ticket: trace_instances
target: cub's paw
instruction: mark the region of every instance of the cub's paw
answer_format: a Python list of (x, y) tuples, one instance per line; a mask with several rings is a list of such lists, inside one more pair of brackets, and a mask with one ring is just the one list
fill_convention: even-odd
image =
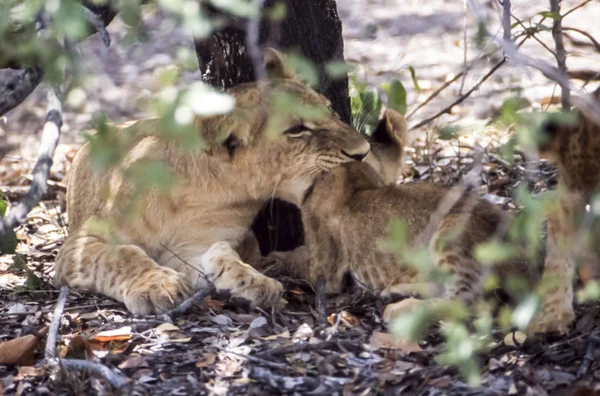
[(252, 307), (257, 306), (269, 307), (279, 305), (283, 291), (283, 287), (281, 283), (264, 275), (249, 265), (244, 263), (240, 260), (239, 256), (226, 242), (219, 242), (212, 245), (210, 249), (204, 254), (202, 258), (207, 277), (215, 286), (218, 291), (227, 293), (235, 300), (239, 299), (248, 301)]
[(555, 333), (564, 334), (568, 333), (571, 324), (575, 318), (575, 314), (571, 305), (563, 305), (559, 306), (545, 305), (537, 315), (528, 328), (528, 332), (531, 334), (540, 333)]
[(192, 286), (184, 274), (178, 272), (172, 269), (164, 267), (155, 268), (139, 277), (135, 281), (124, 294), (124, 303), (130, 312), (143, 315), (163, 313), (175, 307), (192, 295), (194, 291)]
[(229, 266), (229, 270), (224, 272), (224, 274), (214, 282), (217, 289), (226, 292), (231, 295), (233, 300), (244, 300), (250, 303), (251, 307), (259, 306), (264, 307), (269, 307), (281, 305), (281, 297), (283, 293), (283, 287), (281, 283), (260, 273), (253, 268), (245, 264), (239, 262), (234, 265)]
[(384, 310), (382, 317), (383, 317), (384, 322), (388, 324), (395, 319), (401, 315), (407, 314), (413, 311), (418, 307), (424, 304), (424, 300), (417, 299), (410, 297), (402, 300), (396, 303), (388, 304)]

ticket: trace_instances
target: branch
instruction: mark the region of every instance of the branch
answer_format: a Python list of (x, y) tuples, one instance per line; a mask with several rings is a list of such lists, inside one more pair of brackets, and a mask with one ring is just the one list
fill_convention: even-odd
[(510, 0), (503, 0), (502, 4), (503, 8), (503, 18), (502, 22), (503, 26), (503, 41), (512, 41), (511, 38), (511, 4)]
[[(552, 33), (555, 43), (557, 63), (559, 73), (568, 80), (566, 61), (566, 52), (564, 46), (562, 27), (562, 17), (560, 17), (560, 7), (559, 0), (550, 0), (551, 12), (552, 12), (559, 17), (553, 19)], [(563, 111), (570, 111), (570, 92), (569, 85), (564, 83), (558, 83), (561, 87), (561, 103)]]
[(263, 367), (253, 367), (250, 371), (249, 378), (262, 382), (279, 391), (284, 393), (295, 392), (314, 392), (322, 395), (326, 390), (331, 391), (338, 390), (353, 380), (350, 378), (344, 378), (325, 376), (312, 377), (304, 376), (297, 377), (283, 376), (278, 375)]
[[(539, 71), (549, 79), (568, 89), (577, 91), (581, 90), (570, 82), (567, 75), (562, 73), (555, 67), (542, 60), (532, 58), (520, 52), (517, 46), (512, 43), (508, 43), (498, 39), (485, 30), (486, 35), (503, 48), (508, 58), (509, 63), (515, 65), (531, 67)], [(600, 124), (600, 106), (591, 95), (583, 95), (573, 99), (575, 107), (584, 107), (588, 110), (593, 110), (585, 115), (596, 124)], [(468, 0), (472, 11), (477, 19), (480, 21), (480, 26), (483, 26), (484, 18), (479, 4), (477, 0)], [(579, 104), (575, 103), (576, 100)]]
[(585, 36), (590, 40), (593, 46), (597, 52), (600, 52), (600, 43), (590, 34), (582, 30), (576, 28), (566, 27), (562, 26), (563, 32), (566, 31), (573, 31)]
[(267, 350), (253, 355), (260, 358), (266, 358), (278, 356), (283, 356), (289, 354), (301, 352), (306, 352), (318, 350), (326, 350), (334, 348), (342, 348), (356, 352), (361, 352), (365, 349), (361, 344), (357, 344), (351, 341), (339, 340), (333, 340), (312, 344), (308, 343), (294, 344), (275, 349)]
[(55, 309), (53, 315), (46, 343), (45, 354), (45, 360), (49, 362), (56, 358), (56, 348), (57, 336), (62, 316), (69, 292), (69, 289), (66, 285), (60, 288), (60, 292)]
[(47, 190), (47, 182), (50, 168), (53, 162), (53, 157), (60, 135), (60, 129), (62, 125), (62, 104), (53, 88), (48, 94), (48, 99), (49, 103), (47, 115), (43, 130), (38, 159), (32, 173), (33, 177), (31, 186), (26, 196), (16, 205), (12, 207), (0, 224), (0, 238), (3, 238), (11, 230), (24, 222), (28, 214), (39, 202)]
[(106, 26), (103, 20), (100, 16), (93, 12), (88, 8), (82, 5), (84, 13), (87, 20), (93, 25), (95, 30), (100, 36), (102, 41), (106, 47), (109, 47), (111, 42), (110, 36), (107, 30), (106, 31)]
[(17, 146), (13, 144), (4, 143), (0, 143), (0, 160), (7, 154), (16, 148), (17, 148)]
[(106, 379), (115, 389), (122, 389), (126, 387), (130, 384), (130, 380), (127, 378), (117, 374), (107, 367), (101, 364), (85, 360), (75, 359), (60, 359), (58, 363), (60, 367), (61, 367), (67, 371), (75, 371), (88, 372)]
[(193, 295), (178, 306), (168, 311), (164, 315), (167, 317), (164, 319), (172, 321), (181, 316), (185, 314), (198, 302), (202, 301), (206, 297), (213, 294), (215, 290), (214, 284), (210, 283), (209, 282), (208, 286), (198, 291)]
[[(491, 68), (490, 71), (467, 92), (452, 103), (434, 115), (420, 122), (414, 126), (409, 129), (412, 130), (417, 129), (429, 123), (447, 112), (449, 114), (452, 108), (457, 105), (461, 103), (465, 100), (476, 90), (492, 75), (506, 62), (506, 57)], [(459, 76), (458, 74), (452, 81), (455, 81)], [(451, 83), (449, 81), (448, 85)]]
[(4, 87), (0, 89), (0, 116), (1, 116), (16, 107), (26, 99), (42, 80), (43, 76), (43, 70), (37, 66), (32, 66), (19, 71), (16, 75), (11, 78)]
[(258, 43), (259, 43), (259, 32), (262, 10), (265, 0), (253, 0), (258, 14), (254, 17), (250, 17), (248, 21), (246, 33), (246, 46), (253, 66), (255, 78), (257, 80), (261, 80), (266, 78), (266, 72), (264, 63)]

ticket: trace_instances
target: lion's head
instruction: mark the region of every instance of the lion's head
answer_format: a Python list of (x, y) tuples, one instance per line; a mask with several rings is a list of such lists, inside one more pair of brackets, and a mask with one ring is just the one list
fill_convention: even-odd
[(266, 50), (265, 63), (271, 77), (267, 80), (240, 85), (228, 91), (235, 99), (236, 106), (233, 112), (216, 120), (217, 124), (203, 127), (206, 131), (217, 130), (217, 135), (209, 136), (236, 167), (249, 167), (254, 171), (253, 176), (259, 175), (264, 179), (275, 180), (276, 186), (272, 195), (292, 202), (297, 203), (319, 174), (351, 161), (362, 161), (370, 151), (369, 143), (354, 128), (342, 121), (332, 109), (330, 101), (299, 80), (284, 63), (281, 55), (273, 50)]

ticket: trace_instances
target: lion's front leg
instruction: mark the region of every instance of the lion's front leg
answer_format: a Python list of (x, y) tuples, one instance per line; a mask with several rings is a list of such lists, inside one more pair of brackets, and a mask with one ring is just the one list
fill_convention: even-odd
[(87, 224), (67, 238), (56, 260), (55, 279), (57, 284), (104, 294), (124, 303), (129, 311), (135, 314), (161, 313), (176, 306), (190, 296), (193, 290), (190, 283), (185, 275), (170, 268), (160, 266), (140, 247), (129, 244), (115, 244), (107, 242), (104, 236), (92, 232)]

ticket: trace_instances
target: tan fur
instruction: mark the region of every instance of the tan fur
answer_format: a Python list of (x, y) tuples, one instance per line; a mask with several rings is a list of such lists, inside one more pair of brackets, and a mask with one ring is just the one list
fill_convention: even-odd
[[(382, 251), (379, 244), (387, 235), (391, 219), (403, 220), (406, 225), (409, 244), (414, 244), (450, 190), (444, 187), (429, 183), (394, 184), (400, 173), (406, 136), (406, 124), (401, 114), (388, 110), (370, 140), (372, 150), (365, 162), (346, 164), (318, 178), (310, 194), (302, 204), (301, 209), (307, 244), (290, 253), (275, 252), (270, 258), (286, 261), (294, 274), (315, 283), (319, 277), (324, 277), (328, 292), (337, 293), (342, 290), (345, 278), (349, 276), (359, 284), (373, 291), (387, 294), (418, 295), (432, 298), (459, 299), (470, 305), (481, 293), (482, 267), (473, 257), (473, 248), (478, 244), (489, 240), (503, 222), (508, 220), (503, 212), (492, 204), (469, 193), (464, 194), (434, 228), (433, 232), (421, 241), (429, 249), (436, 264), (454, 274), (455, 282), (443, 285), (422, 282), (417, 271), (399, 262), (396, 255)], [(531, 277), (526, 262), (503, 263), (503, 272), (512, 272)], [(392, 308), (386, 316), (389, 320), (396, 311)]]
[[(590, 235), (585, 235), (583, 224), (586, 213), (586, 205), (590, 204), (594, 194), (600, 184), (600, 126), (593, 123), (581, 110), (578, 114), (579, 121), (574, 125), (561, 125), (551, 121), (543, 126), (545, 141), (540, 150), (542, 155), (556, 163), (558, 170), (558, 202), (555, 209), (548, 214), (548, 241), (544, 272), (543, 283), (552, 285), (544, 297), (541, 310), (531, 327), (534, 332), (555, 332), (566, 333), (575, 317), (573, 309), (573, 283), (577, 266), (587, 280), (600, 272), (600, 248), (596, 243), (599, 232), (597, 224), (591, 224)], [(600, 105), (600, 88), (593, 93), (596, 100)]]
[[(170, 309), (210, 280), (219, 289), (257, 305), (278, 304), (282, 288), (280, 283), (263, 275), (242, 261), (235, 250), (243, 239), (253, 219), (267, 198), (275, 196), (298, 204), (317, 175), (349, 161), (364, 158), (370, 147), (359, 133), (344, 123), (332, 112), (326, 99), (291, 77), (270, 51), (267, 66), (283, 71), (279, 79), (241, 85), (228, 92), (236, 99), (236, 109), (228, 115), (197, 119), (195, 125), (208, 146), (204, 149), (182, 151), (178, 144), (163, 140), (158, 119), (139, 120), (118, 133), (121, 147), (127, 147), (127, 152), (119, 165), (99, 175), (92, 170), (89, 144), (84, 145), (74, 159), (68, 185), (67, 207), (69, 211), (71, 232), (56, 259), (56, 280), (58, 284), (105, 294), (123, 302), (131, 312), (145, 314)], [(176, 177), (176, 185), (167, 191), (148, 189), (135, 197), (135, 185), (126, 171), (144, 160), (161, 161)], [(277, 117), (276, 123), (271, 116), (273, 99), (277, 93), (293, 95), (302, 103), (323, 110), (317, 119), (301, 120), (297, 116)], [(302, 126), (299, 133), (280, 134), (293, 126)], [(134, 211), (129, 215), (132, 201)]]

